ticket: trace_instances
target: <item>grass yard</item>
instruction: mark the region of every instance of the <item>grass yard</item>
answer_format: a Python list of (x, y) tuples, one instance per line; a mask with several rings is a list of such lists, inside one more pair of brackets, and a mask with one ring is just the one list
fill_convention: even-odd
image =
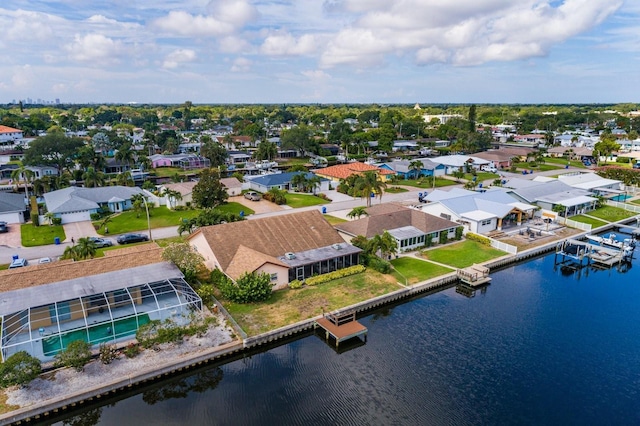
[(405, 188), (400, 187), (396, 186), (392, 186), (385, 189), (384, 193), (402, 193), (407, 192), (409, 191)]
[[(558, 165), (562, 167), (565, 167), (567, 163), (567, 159), (560, 157), (545, 157), (545, 163), (549, 163)], [(586, 166), (579, 160), (572, 160), (569, 162), (572, 167), (581, 168), (586, 168)]]
[(297, 193), (287, 193), (286, 196), (287, 205), (293, 208), (307, 207), (316, 205), (320, 205), (329, 203), (330, 202), (314, 195)]
[[(111, 221), (107, 225), (110, 234), (118, 234), (144, 230), (148, 229), (147, 217), (145, 211), (140, 212), (138, 218), (136, 212), (130, 210), (113, 216)], [(178, 226), (182, 219), (189, 219), (198, 216), (201, 210), (172, 211), (165, 206), (161, 206), (150, 210), (150, 224), (152, 229), (161, 227)], [(97, 232), (104, 236), (104, 229), (100, 228)], [(93, 224), (99, 224), (100, 220)]]
[[(539, 164), (535, 167), (531, 167), (528, 162), (522, 162), (520, 163), (513, 163), (519, 171), (524, 170), (531, 171), (529, 170), (539, 171), (543, 171), (558, 170), (564, 167), (558, 164), (549, 164), (547, 163)], [(566, 160), (565, 163), (566, 166)]]
[(48, 225), (34, 226), (30, 223), (21, 225), (21, 242), (24, 247), (30, 247), (54, 244), (55, 237), (59, 238), (61, 242), (67, 238), (62, 225)]
[(454, 268), (464, 268), (470, 266), (475, 263), (481, 263), (505, 255), (506, 253), (475, 241), (467, 240), (424, 251), (421, 254), (424, 258), (430, 260), (450, 266)]
[(605, 225), (608, 223), (594, 218), (582, 215), (574, 215), (576, 216), (571, 216), (569, 219), (582, 223), (589, 224), (594, 228), (600, 227)]
[[(404, 185), (409, 186), (426, 189), (429, 189), (433, 187), (433, 185), (429, 179), (423, 179), (425, 178), (419, 180), (413, 179), (399, 180), (394, 183), (400, 185)], [(444, 187), (458, 184), (455, 181), (447, 179), (440, 178), (436, 178), (435, 187), (439, 188), (440, 187)]]
[(616, 222), (636, 215), (636, 213), (619, 208), (610, 206), (604, 206), (592, 211), (586, 213), (590, 216), (593, 216), (608, 222)]
[[(400, 276), (406, 278), (408, 284), (410, 285), (452, 272), (455, 270), (448, 268), (425, 261), (409, 257), (399, 257), (401, 258), (391, 260), (391, 263)], [(399, 282), (404, 283), (404, 278)]]
[(255, 211), (248, 207), (242, 204), (234, 202), (228, 202), (216, 208), (226, 213), (232, 213), (238, 215), (243, 211), (245, 216), (251, 215), (255, 213)]
[(159, 167), (152, 170), (153, 174), (158, 177), (172, 177), (177, 174), (181, 175), (191, 175), (195, 174), (200, 170), (184, 170), (178, 167)]
[(487, 180), (494, 180), (499, 178), (500, 176), (499, 174), (486, 172), (477, 172), (475, 176), (470, 173), (466, 173), (463, 178), (469, 181), (472, 181), (474, 177), (476, 177), (476, 182), (481, 182)]
[(348, 222), (346, 221), (348, 220), (326, 214), (325, 213), (324, 217), (326, 221), (330, 223), (328, 224), (335, 225), (341, 223)]
[(222, 301), (225, 307), (246, 333), (250, 336), (255, 335), (322, 314), (323, 310), (328, 312), (401, 289), (392, 276), (381, 274), (372, 270), (366, 270), (365, 272), (314, 286), (309, 286), (294, 290), (288, 289), (275, 291), (269, 301), (255, 304), (239, 304)]

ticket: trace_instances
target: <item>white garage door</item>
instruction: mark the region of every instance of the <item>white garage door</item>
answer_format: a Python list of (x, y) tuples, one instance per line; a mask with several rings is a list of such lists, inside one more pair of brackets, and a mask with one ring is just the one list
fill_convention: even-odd
[(72, 213), (65, 213), (60, 215), (60, 216), (62, 220), (62, 224), (77, 222), (84, 221), (89, 221), (90, 219), (90, 213), (88, 212), (76, 212)]

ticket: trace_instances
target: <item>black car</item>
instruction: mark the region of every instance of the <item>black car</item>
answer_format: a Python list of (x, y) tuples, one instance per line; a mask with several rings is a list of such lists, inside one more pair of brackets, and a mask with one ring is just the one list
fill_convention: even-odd
[(117, 237), (117, 242), (120, 244), (138, 243), (139, 242), (149, 241), (149, 237), (145, 235), (141, 234), (124, 234)]
[(0, 221), (0, 233), (5, 233), (9, 230), (6, 222), (2, 221)]
[(111, 240), (97, 237), (89, 237), (89, 240), (93, 242), (96, 248), (98, 248), (109, 247), (113, 245), (113, 242)]

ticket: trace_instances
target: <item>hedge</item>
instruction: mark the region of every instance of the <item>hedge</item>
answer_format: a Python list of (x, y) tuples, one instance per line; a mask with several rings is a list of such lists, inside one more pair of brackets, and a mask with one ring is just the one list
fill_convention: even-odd
[(492, 241), (488, 238), (474, 233), (468, 232), (465, 236), (467, 240), (475, 241), (480, 243), (484, 245), (490, 246)]
[(356, 265), (320, 275), (308, 278), (305, 280), (305, 284), (311, 286), (331, 281), (340, 278), (364, 272), (366, 268), (362, 265)]

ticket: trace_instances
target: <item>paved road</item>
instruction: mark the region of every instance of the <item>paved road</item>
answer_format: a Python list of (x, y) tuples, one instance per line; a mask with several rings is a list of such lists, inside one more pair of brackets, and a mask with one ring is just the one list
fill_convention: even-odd
[[(56, 258), (62, 254), (67, 246), (71, 245), (71, 236), (68, 236), (67, 240), (58, 245), (51, 245), (27, 248), (23, 247), (11, 247), (4, 245), (0, 245), (0, 264), (9, 263), (14, 254), (29, 260), (35, 260), (44, 257)], [(350, 210), (356, 207), (366, 205), (366, 200), (359, 198), (346, 199), (345, 195), (333, 196), (344, 201), (337, 201), (324, 205), (307, 207), (296, 209), (272, 210), (268, 209), (263, 213), (252, 215), (247, 218), (251, 219), (291, 213), (295, 211), (303, 211), (316, 209), (321, 211), (325, 206), (327, 213)], [(423, 193), (424, 189), (413, 189), (409, 191), (396, 194), (385, 193), (380, 201), (379, 197), (372, 200), (372, 205), (384, 202), (413, 200), (417, 203), (419, 191)], [(552, 176), (563, 172), (578, 171), (584, 171), (584, 169), (571, 168), (567, 170), (562, 169), (523, 175), (519, 173), (500, 172), (506, 179), (513, 178), (532, 179), (538, 176)], [(178, 236), (177, 227), (152, 229), (153, 240)], [(87, 228), (80, 226), (78, 231), (86, 236)], [(117, 235), (107, 236), (115, 242)], [(140, 233), (148, 234), (147, 230)], [(98, 235), (94, 233), (89, 235)]]

